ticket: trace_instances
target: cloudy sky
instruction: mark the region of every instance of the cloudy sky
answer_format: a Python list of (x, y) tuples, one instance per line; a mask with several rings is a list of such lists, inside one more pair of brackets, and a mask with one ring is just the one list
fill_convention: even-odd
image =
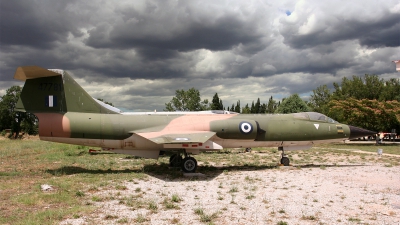
[(306, 99), (312, 90), (321, 85), (326, 84), (332, 87), (332, 83), (353, 75), (376, 74), (385, 79), (400, 77), (391, 61), (400, 59), (400, 4), (398, 0), (355, 0), (351, 1), (339, 0), (324, 1), (316, 0), (299, 1), (291, 0), (249, 0), (243, 1), (225, 0), (182, 0), (166, 1), (120, 0), (116, 1), (98, 0), (85, 1), (81, 0), (62, 1), (46, 0), (0, 0), (0, 97), (13, 85), (23, 84), (12, 79), (17, 66), (35, 65), (47, 68), (66, 69), (94, 98), (102, 98), (125, 110), (132, 111), (163, 111), (165, 103), (171, 100), (177, 89), (188, 89), (194, 87), (200, 91), (202, 99), (210, 99), (217, 92), (226, 107), (240, 99), (243, 105), (259, 98), (265, 103), (271, 95), (277, 100), (297, 92)]

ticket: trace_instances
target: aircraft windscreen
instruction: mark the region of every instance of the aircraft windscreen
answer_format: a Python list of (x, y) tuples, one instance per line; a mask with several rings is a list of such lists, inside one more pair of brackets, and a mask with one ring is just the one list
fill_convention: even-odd
[(310, 120), (321, 121), (332, 123), (338, 123), (338, 122), (320, 113), (314, 112), (307, 112), (308, 116), (309, 116)]
[(304, 119), (308, 120), (310, 119), (307, 113), (303, 112), (299, 112), (301, 113), (295, 113), (294, 112), (293, 117), (299, 119)]
[(309, 114), (310, 120), (322, 121), (326, 121), (326, 116), (322, 114), (314, 112), (307, 112), (308, 116)]
[(327, 117), (329, 123), (340, 123), (336, 121), (331, 118)]

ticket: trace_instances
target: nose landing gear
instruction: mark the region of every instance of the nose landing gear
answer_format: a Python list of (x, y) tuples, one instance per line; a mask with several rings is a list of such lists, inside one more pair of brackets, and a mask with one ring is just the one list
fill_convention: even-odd
[(282, 151), (280, 162), (281, 164), (285, 166), (289, 166), (290, 164), (290, 159), (284, 154), (284, 150), (283, 147), (278, 147), (278, 150)]

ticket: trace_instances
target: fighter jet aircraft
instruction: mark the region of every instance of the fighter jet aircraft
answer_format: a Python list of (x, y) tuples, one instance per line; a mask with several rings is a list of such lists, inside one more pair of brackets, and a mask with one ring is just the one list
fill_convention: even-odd
[(289, 165), (289, 158), (284, 155), (284, 150), (298, 150), (311, 148), (313, 144), (342, 141), (374, 134), (375, 132), (339, 123), (324, 115), (314, 112), (306, 112), (290, 114), (241, 114), (225, 111), (176, 112), (124, 113), (119, 110), (93, 98), (64, 70), (54, 69), (46, 69), (36, 66), (25, 66), (17, 68), (14, 78), (25, 82), (15, 110), (34, 113), (39, 118), (39, 135), (41, 140), (87, 146), (100, 147), (104, 150), (143, 157), (157, 159), (162, 151), (171, 151), (175, 153), (170, 157), (170, 165), (180, 167), (185, 172), (195, 172), (198, 162), (191, 156), (203, 151), (216, 151), (227, 148), (276, 147), (282, 151), (281, 164)]

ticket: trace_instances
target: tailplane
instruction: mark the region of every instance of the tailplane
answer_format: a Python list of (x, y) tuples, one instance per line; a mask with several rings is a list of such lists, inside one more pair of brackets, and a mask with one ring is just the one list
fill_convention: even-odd
[(16, 106), (16, 111), (23, 111), (33, 113), (56, 113), (77, 112), (88, 113), (111, 114), (117, 114), (122, 112), (116, 108), (107, 105), (91, 97), (66, 71), (57, 69), (46, 69), (36, 66), (24, 66), (22, 67), (18, 67), (14, 76), (15, 79), (26, 81)]

